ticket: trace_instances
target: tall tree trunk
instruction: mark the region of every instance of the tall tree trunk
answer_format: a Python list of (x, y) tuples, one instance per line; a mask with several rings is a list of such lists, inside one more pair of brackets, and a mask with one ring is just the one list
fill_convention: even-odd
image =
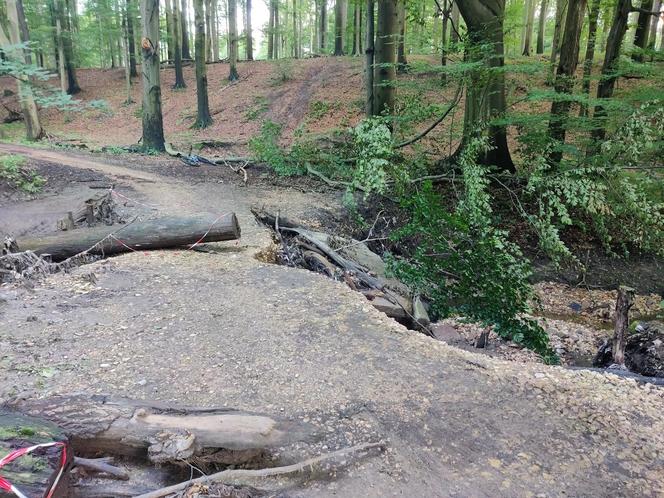
[(293, 34), (292, 55), (295, 59), (299, 58), (298, 47), (298, 40), (299, 38), (297, 22), (297, 0), (292, 0), (292, 18)]
[(568, 0), (556, 0), (556, 4), (555, 23), (551, 49), (550, 64), (550, 77), (552, 81), (555, 71), (557, 58), (560, 48), (560, 40), (564, 22), (565, 20), (565, 15), (567, 8)]
[[(616, 81), (618, 77), (616, 70), (620, 55), (620, 51), (627, 29), (628, 22), (631, 9), (631, 0), (618, 0), (615, 10), (613, 19), (608, 37), (607, 42), (600, 80), (598, 85), (597, 96), (598, 99), (608, 99), (612, 97)], [(604, 107), (600, 102), (595, 108), (593, 116), (596, 121), (602, 122), (593, 130), (593, 138), (597, 141), (603, 140), (605, 136), (605, 128), (603, 122), (607, 112)]]
[[(441, 49), (441, 66), (447, 66), (447, 57), (449, 49), (448, 40), (448, 27), (450, 11), (451, 10), (450, 6), (451, 0), (443, 0), (441, 16), (442, 16)], [(444, 82), (448, 79), (445, 74), (443, 74), (443, 80)]]
[(245, 25), (246, 37), (246, 41), (245, 45), (246, 51), (246, 59), (250, 61), (253, 60), (253, 37), (251, 17), (252, 7), (252, 0), (246, 0), (245, 4), (246, 12), (246, 21)]
[(345, 5), (344, 0), (335, 0), (335, 22), (334, 26), (335, 30), (335, 46), (333, 55), (338, 56), (344, 56), (344, 36), (345, 34), (343, 28), (343, 13)]
[(167, 47), (167, 58), (172, 61), (174, 60), (174, 49), (173, 51), (174, 38), (173, 34), (174, 30), (173, 24), (174, 24), (173, 10), (171, 6), (171, 0), (165, 0), (164, 4), (165, 8), (166, 29)]
[(61, 91), (66, 94), (67, 85), (65, 65), (64, 46), (61, 22), (62, 15), (61, 14), (63, 7), (60, 0), (54, 0), (56, 14), (56, 37), (57, 41), (58, 65), (58, 69), (60, 80)]
[[(588, 97), (590, 93), (591, 75), (595, 52), (597, 28), (600, 8), (601, 0), (592, 0), (589, 16), (588, 38), (583, 69), (583, 75), (582, 90), (586, 98)], [(587, 116), (588, 112), (588, 104), (582, 101), (580, 108), (580, 116)]]
[[(648, 45), (647, 45), (650, 50), (654, 50), (655, 48), (657, 33), (657, 27), (661, 16), (653, 15), (651, 20), (650, 29), (648, 37)], [(662, 0), (655, 0), (653, 6), (653, 12), (660, 12), (662, 5)]]
[(407, 60), (405, 52), (406, 15), (405, 8), (405, 0), (398, 0), (397, 6), (398, 12), (398, 31), (397, 62), (397, 73), (405, 73), (407, 70)]
[(186, 59), (191, 59), (190, 47), (188, 25), (188, 19), (187, 0), (181, 0), (181, 23), (182, 45), (182, 57)]
[[(220, 61), (219, 34), (218, 28), (219, 26), (218, 0), (212, 0), (212, 40), (213, 38), (212, 47), (212, 57), (213, 61)], [(237, 28), (236, 30), (236, 44), (238, 43)], [(236, 50), (236, 62), (239, 56)]]
[[(635, 50), (632, 55), (632, 59), (638, 62), (643, 62), (644, 58), (642, 53), (645, 49), (648, 43), (648, 38), (650, 30), (651, 14), (641, 11), (643, 12), (639, 12), (636, 30), (635, 33), (634, 44)], [(653, 0), (641, 0), (641, 9), (652, 12), (653, 8)]]
[(77, 0), (67, 0), (66, 3), (68, 14), (71, 20), (72, 30), (74, 32), (79, 32), (79, 23), (77, 5)]
[(548, 0), (542, 0), (541, 3), (539, 16), (538, 23), (538, 30), (537, 43), (536, 54), (544, 54), (544, 47), (545, 33), (547, 10), (548, 4)]
[(126, 62), (125, 63), (125, 85), (126, 95), (125, 104), (128, 105), (133, 103), (132, 94), (131, 69), (130, 65), (131, 57), (129, 46), (129, 37), (127, 25), (127, 22), (129, 14), (127, 6), (125, 5), (122, 22), (122, 28), (124, 43), (124, 49)]
[(396, 79), (396, 56), (399, 34), (399, 27), (398, 0), (378, 0), (378, 13), (376, 25), (375, 55), (374, 62), (375, 69), (374, 80), (374, 106), (373, 115), (391, 114), (393, 110), (396, 91), (394, 84)]
[(133, 24), (133, 20), (134, 12), (132, 6), (131, 0), (126, 0), (126, 32), (129, 54), (130, 77), (136, 77), (138, 76), (136, 64), (136, 55), (135, 38)]
[(527, 0), (526, 5), (527, 11), (527, 15), (525, 29), (524, 46), (522, 55), (526, 56), (530, 56), (531, 52), (531, 42), (534, 23), (535, 0)]
[(209, 107), (205, 55), (205, 51), (206, 42), (204, 9), (203, 4), (204, 0), (194, 0), (195, 38), (195, 60), (197, 91), (197, 118), (194, 126), (200, 128), (204, 128), (208, 126), (212, 123)]
[(375, 42), (374, 23), (374, 0), (366, 0), (366, 15), (365, 68), (365, 113), (368, 117), (374, 115), (374, 46)]
[(267, 56), (270, 60), (274, 59), (275, 31), (275, 13), (274, 4), (276, 0), (270, 0), (269, 9), (269, 15), (268, 32), (267, 36), (268, 40)]
[(279, 12), (279, 0), (273, 0), (274, 12), (274, 27), (273, 31), (274, 43), (273, 41), (274, 49), (274, 58), (277, 59), (279, 58), (281, 41), (281, 34)]
[(159, 41), (159, 0), (141, 0), (141, 12), (142, 34), (141, 46), (142, 52), (142, 83), (143, 87), (142, 98), (142, 112), (143, 142), (144, 147), (160, 151), (165, 150), (164, 143), (163, 118), (162, 113), (160, 76)]
[[(468, 36), (471, 48), (467, 53), (470, 61), (482, 61), (487, 68), (471, 72), (466, 94), (464, 117), (464, 141), (478, 133), (486, 122), (490, 122), (506, 113), (505, 76), (501, 69), (504, 65), (504, 35), (503, 20), (505, 12), (505, 0), (468, 0), (457, 4), (468, 30)], [(496, 166), (502, 170), (513, 172), (515, 168), (508, 148), (506, 127), (502, 124), (490, 124), (488, 131), (491, 148), (481, 160), (485, 163)], [(485, 54), (471, 47), (488, 46), (491, 53)]]
[(458, 0), (452, 0), (451, 20), (451, 29), (450, 38), (452, 43), (459, 43), (460, 21), (460, 13), (458, 4)]
[(212, 42), (213, 44), (212, 35), (212, 0), (204, 0), (205, 4), (205, 15), (204, 13), (205, 21), (205, 61), (211, 62), (213, 58), (212, 51)]
[(237, 71), (238, 49), (237, 23), (236, 6), (236, 0), (228, 0), (228, 25), (229, 29), (228, 38), (228, 47), (229, 65), (230, 67), (228, 81), (235, 81), (239, 79), (239, 76)]
[[(20, 75), (17, 82), (20, 106), (23, 114), (23, 118), (26, 129), (26, 138), (31, 141), (40, 140), (45, 134), (40, 122), (37, 106), (34, 99), (31, 88), (29, 78), (24, 75)], [(22, 0), (6, 0), (6, 10), (8, 30), (8, 39), (12, 45), (16, 45), (29, 42), (29, 37), (22, 4)], [(27, 50), (16, 50), (11, 54), (22, 63), (31, 64), (31, 58)], [(4, 27), (0, 25), (0, 31)]]
[(173, 28), (174, 65), (175, 77), (174, 89), (186, 88), (186, 85), (183, 74), (182, 59), (182, 47), (181, 49), (182, 37), (181, 29), (182, 23), (181, 14), (178, 0), (174, 0), (173, 5), (173, 20), (172, 24)]
[(59, 15), (63, 32), (62, 43), (63, 43), (65, 67), (67, 75), (67, 94), (72, 95), (79, 93), (81, 89), (78, 83), (76, 74), (74, 56), (72, 34), (71, 25), (69, 16), (65, 15), (65, 9), (61, 8), (59, 11)]
[[(573, 90), (575, 79), (575, 74), (578, 63), (580, 44), (580, 39), (586, 5), (586, 0), (576, 0), (569, 3), (561, 45), (560, 59), (554, 84), (555, 89), (558, 94), (570, 95)], [(563, 98), (553, 101), (551, 109), (551, 116), (549, 124), (549, 134), (559, 145), (551, 155), (551, 159), (554, 164), (558, 164), (562, 158), (562, 145), (564, 145), (566, 132), (566, 124), (570, 107), (570, 101)]]
[(319, 49), (321, 53), (326, 52), (327, 48), (327, 0), (320, 0), (320, 14), (319, 18), (320, 24), (320, 42)]
[(361, 17), (361, 0), (354, 0), (353, 32), (353, 46), (352, 55), (356, 56), (360, 55), (362, 50), (361, 45), (361, 28), (362, 24)]

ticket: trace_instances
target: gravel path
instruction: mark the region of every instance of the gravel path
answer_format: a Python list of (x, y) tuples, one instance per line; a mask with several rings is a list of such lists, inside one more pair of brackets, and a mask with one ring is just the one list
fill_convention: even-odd
[[(109, 176), (123, 175), (143, 202), (158, 205), (167, 212), (235, 209), (243, 229), (242, 241), (218, 244), (216, 254), (181, 251), (133, 253), (82, 267), (67, 275), (54, 275), (31, 289), (9, 286), (0, 288), (0, 398), (28, 390), (40, 395), (81, 391), (176, 402), (187, 405), (223, 405), (306, 421), (318, 428), (318, 438), (307, 443), (276, 449), (273, 456), (279, 464), (361, 442), (385, 440), (388, 450), (288, 491), (288, 495), (315, 496), (664, 496), (664, 391), (598, 373), (502, 361), (462, 351), (403, 328), (372, 308), (363, 297), (344, 286), (314, 273), (261, 263), (254, 254), (271, 243), (269, 233), (254, 222), (247, 207), (255, 203), (288, 206), (288, 215), (302, 216), (314, 209), (335, 210), (336, 198), (319, 194), (310, 198), (292, 191), (246, 188), (227, 183), (187, 185), (183, 181), (138, 173), (146, 182), (131, 182), (132, 169), (95, 162), (85, 165)], [(66, 153), (49, 159), (68, 163)]]

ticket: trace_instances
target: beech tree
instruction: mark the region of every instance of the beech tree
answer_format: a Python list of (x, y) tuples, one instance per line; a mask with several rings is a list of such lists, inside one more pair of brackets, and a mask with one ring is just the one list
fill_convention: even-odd
[(375, 74), (373, 80), (373, 115), (388, 114), (393, 111), (396, 89), (394, 84), (396, 77), (396, 56), (399, 34), (398, 9), (398, 0), (377, 0), (378, 12), (376, 25), (374, 59)]
[(642, 62), (644, 58), (642, 52), (647, 46), (650, 29), (650, 25), (651, 13), (653, 9), (653, 0), (642, 0), (638, 17), (634, 40), (634, 46), (637, 50), (633, 52), (632, 57), (635, 61)]
[(541, 0), (541, 3), (538, 21), (538, 28), (537, 41), (536, 54), (544, 54), (544, 47), (545, 29), (547, 12), (548, 4), (548, 0)]
[(173, 88), (178, 89), (185, 88), (186, 84), (184, 79), (182, 61), (182, 48), (181, 44), (182, 40), (181, 26), (182, 26), (180, 9), (178, 0), (174, 0), (173, 5), (173, 16), (172, 29), (174, 60), (175, 81)]
[(228, 37), (228, 54), (230, 71), (229, 69), (229, 81), (235, 81), (239, 79), (239, 76), (237, 71), (238, 49), (238, 42), (236, 22), (236, 0), (228, 0), (228, 24), (229, 28)]
[(252, 25), (251, 14), (252, 4), (252, 0), (245, 0), (244, 23), (245, 35), (245, 39), (246, 59), (250, 61), (253, 60), (253, 44)]
[[(601, 0), (591, 0), (591, 7), (589, 12), (588, 37), (584, 63), (583, 70), (583, 76), (582, 89), (585, 96), (589, 96), (590, 92), (590, 80), (595, 52), (597, 27)], [(580, 107), (580, 116), (586, 116), (588, 107), (585, 103), (582, 103)]]
[(524, 28), (524, 39), (523, 50), (522, 54), (525, 56), (530, 56), (531, 50), (531, 41), (534, 23), (535, 0), (526, 0), (526, 20)]
[(141, 46), (142, 56), (142, 82), (143, 86), (142, 97), (142, 122), (143, 134), (142, 139), (144, 147), (159, 151), (165, 151), (161, 97), (159, 48), (159, 0), (141, 0), (141, 12), (142, 34)]
[(211, 124), (212, 120), (209, 108), (207, 84), (206, 61), (206, 46), (205, 21), (203, 9), (203, 0), (194, 0), (195, 32), (195, 64), (197, 95), (197, 118), (194, 126), (198, 128), (205, 128)]
[(345, 6), (345, 0), (335, 0), (335, 22), (334, 24), (335, 42), (333, 55), (340, 56), (345, 55), (344, 40), (345, 36), (343, 23)]
[(136, 64), (136, 52), (134, 30), (133, 26), (134, 8), (131, 0), (126, 0), (126, 39), (129, 57), (129, 63), (130, 77), (136, 77), (138, 76)]

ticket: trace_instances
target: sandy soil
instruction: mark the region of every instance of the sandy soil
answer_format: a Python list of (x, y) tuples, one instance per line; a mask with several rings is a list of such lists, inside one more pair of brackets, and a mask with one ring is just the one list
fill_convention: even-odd
[[(271, 243), (270, 232), (256, 224), (248, 210), (250, 204), (272, 204), (294, 218), (307, 219), (316, 208), (334, 217), (340, 203), (336, 193), (308, 195), (292, 189), (243, 186), (236, 176), (191, 182), (126, 164), (38, 149), (33, 159), (55, 161), (101, 173), (106, 178), (126, 182), (128, 196), (138, 201), (124, 208), (141, 210), (140, 203), (157, 207), (159, 212), (236, 211), (242, 226), (243, 240), (219, 244), (215, 254), (180, 251), (137, 252), (81, 267), (69, 274), (54, 275), (30, 288), (13, 285), (0, 288), (0, 398), (28, 391), (34, 396), (81, 391), (169, 401), (187, 405), (224, 405), (312, 422), (320, 437), (308, 443), (273, 449), (274, 463), (282, 464), (354, 443), (384, 440), (386, 452), (349, 465), (347, 469), (287, 491), (290, 496), (635, 496), (664, 495), (664, 391), (603, 374), (498, 360), (463, 351), (407, 330), (373, 309), (364, 298), (343, 285), (314, 273), (262, 263), (253, 256)], [(21, 229), (21, 212), (32, 212), (22, 230), (40, 230), (35, 224), (39, 201), (25, 201), (1, 210), (0, 223)], [(51, 207), (66, 211), (85, 185), (69, 194), (55, 198)]]

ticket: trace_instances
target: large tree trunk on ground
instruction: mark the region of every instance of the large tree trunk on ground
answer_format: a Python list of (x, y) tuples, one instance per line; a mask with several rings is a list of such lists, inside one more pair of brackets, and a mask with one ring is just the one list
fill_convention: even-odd
[(635, 290), (624, 286), (619, 287), (615, 311), (615, 324), (613, 342), (613, 360), (616, 365), (625, 365), (625, 355), (626, 336), (629, 325), (629, 311), (633, 305)]
[(338, 56), (345, 55), (344, 46), (344, 42), (345, 34), (343, 28), (343, 20), (345, 5), (345, 0), (335, 0), (335, 22), (334, 26), (335, 30), (335, 47), (333, 55)]
[(134, 31), (133, 24), (134, 26), (134, 9), (133, 11), (131, 0), (126, 0), (126, 6), (127, 40), (129, 53), (130, 77), (138, 77), (136, 62), (136, 53)]
[(100, 226), (69, 231), (31, 238), (23, 238), (18, 241), (19, 251), (31, 251), (39, 255), (48, 253), (55, 262), (60, 261), (85, 251), (91, 254), (107, 255), (131, 251), (178, 247), (197, 243), (239, 239), (240, 235), (240, 227), (233, 212), (221, 217), (207, 213), (197, 215), (164, 217), (125, 225)]
[(547, 10), (548, 4), (548, 0), (542, 0), (540, 10), (538, 22), (538, 30), (537, 41), (536, 54), (544, 54), (544, 45), (545, 31)]
[(280, 446), (308, 438), (312, 432), (310, 427), (288, 421), (276, 420), (268, 416), (237, 411), (226, 408), (197, 408), (175, 407), (155, 402), (147, 402), (101, 396), (73, 395), (39, 399), (15, 399), (7, 403), (7, 408), (48, 421), (60, 427), (68, 436), (74, 451), (79, 454), (106, 454), (139, 458), (146, 458), (155, 463), (179, 463), (190, 459), (201, 464), (240, 464), (256, 458), (263, 450)]
[[(504, 65), (504, 44), (503, 21), (505, 9), (505, 0), (473, 0), (459, 3), (459, 8), (467, 26), (469, 41), (473, 47), (468, 51), (469, 59), (483, 62), (487, 68), (471, 72), (471, 77), (467, 87), (464, 116), (464, 141), (477, 134), (484, 124), (501, 116), (506, 112), (505, 79), (504, 73), (501, 69)], [(491, 148), (481, 160), (487, 164), (493, 165), (504, 171), (515, 171), (507, 142), (507, 133), (505, 125), (490, 125), (488, 131)], [(482, 53), (478, 46), (488, 44), (490, 53)]]
[[(590, 93), (590, 83), (595, 51), (596, 41), (597, 27), (601, 0), (592, 0), (591, 8), (589, 14), (589, 19), (588, 38), (584, 63), (583, 70), (583, 78), (582, 89), (585, 96), (588, 97)], [(580, 108), (580, 116), (587, 116), (588, 112), (588, 105), (584, 102), (582, 102)]]
[(237, 71), (238, 51), (238, 45), (237, 26), (236, 21), (237, 17), (236, 12), (236, 0), (228, 0), (228, 25), (229, 29), (228, 36), (229, 75), (229, 81), (235, 81), (239, 79), (239, 76)]
[[(26, 496), (45, 496), (50, 488), (53, 498), (67, 498), (74, 494), (71, 484), (69, 471), (74, 461), (73, 452), (69, 446), (51, 446), (36, 450), (7, 464), (0, 472), (0, 478), (5, 479)], [(40, 419), (13, 412), (0, 408), (0, 457), (4, 457), (17, 448), (25, 448), (40, 444), (46, 444), (54, 442), (67, 442), (67, 437), (59, 427)], [(55, 486), (53, 486), (62, 466), (62, 454), (64, 450), (65, 454), (64, 469)], [(0, 496), (15, 496), (11, 493), (7, 494), (0, 488)]]
[[(560, 59), (554, 84), (557, 93), (569, 95), (573, 91), (575, 80), (575, 74), (578, 63), (580, 39), (586, 5), (586, 0), (571, 1), (568, 7), (561, 47)], [(562, 99), (552, 102), (549, 130), (550, 137), (557, 142), (557, 148), (551, 155), (552, 163), (558, 164), (562, 158), (562, 147), (565, 141), (566, 129), (565, 129), (570, 107), (570, 101)]]
[(245, 17), (246, 49), (246, 59), (250, 61), (253, 60), (253, 38), (251, 18), (252, 6), (252, 0), (246, 0), (245, 5), (246, 12)]
[[(44, 136), (44, 131), (41, 125), (37, 107), (31, 89), (29, 80), (27, 76), (20, 76), (17, 83), (20, 103), (26, 128), (26, 136), (29, 141), (38, 140)], [(25, 33), (25, 29), (20, 29), (26, 20), (22, 18), (23, 10), (21, 0), (6, 0), (6, 8), (7, 22), (9, 30), (8, 36), (11, 44), (16, 45), (29, 41)], [(16, 58), (25, 63), (29, 63), (28, 55), (22, 50), (15, 50), (11, 56)]]
[(142, 103), (143, 109), (142, 119), (143, 137), (143, 146), (159, 151), (164, 151), (164, 138), (160, 78), (159, 45), (159, 0), (141, 0), (142, 39), (141, 43), (142, 53), (142, 69), (143, 91)]
[(374, 32), (374, 0), (366, 0), (366, 25), (365, 60), (365, 115), (372, 116), (374, 112), (374, 45), (375, 41)]
[(195, 65), (197, 93), (197, 118), (194, 126), (201, 128), (205, 128), (211, 124), (212, 120), (209, 108), (208, 91), (205, 57), (206, 53), (205, 30), (205, 19), (203, 9), (203, 0), (194, 0), (194, 9), (196, 33), (195, 44)]
[[(634, 42), (634, 46), (636, 50), (632, 55), (633, 60), (640, 62), (643, 62), (644, 58), (642, 52), (646, 47), (648, 43), (648, 38), (650, 30), (651, 14), (644, 12), (639, 12), (635, 34)], [(641, 8), (647, 11), (652, 11), (653, 7), (653, 0), (641, 0)]]
[[(619, 61), (620, 51), (627, 28), (629, 16), (631, 9), (631, 0), (618, 0), (607, 42), (600, 80), (598, 85), (597, 96), (598, 99), (608, 99), (612, 97), (616, 81), (618, 77), (616, 73), (617, 65)], [(593, 130), (593, 137), (596, 141), (603, 140), (605, 135), (605, 129), (603, 121), (606, 116), (606, 111), (603, 105), (599, 104), (595, 108), (593, 116), (595, 120), (600, 120), (600, 124)]]
[(398, 0), (378, 0), (378, 16), (376, 28), (375, 54), (374, 61), (375, 70), (374, 79), (374, 104), (373, 115), (379, 115), (385, 113), (391, 114), (394, 106), (396, 90), (394, 85), (396, 78), (396, 56), (398, 41)]

